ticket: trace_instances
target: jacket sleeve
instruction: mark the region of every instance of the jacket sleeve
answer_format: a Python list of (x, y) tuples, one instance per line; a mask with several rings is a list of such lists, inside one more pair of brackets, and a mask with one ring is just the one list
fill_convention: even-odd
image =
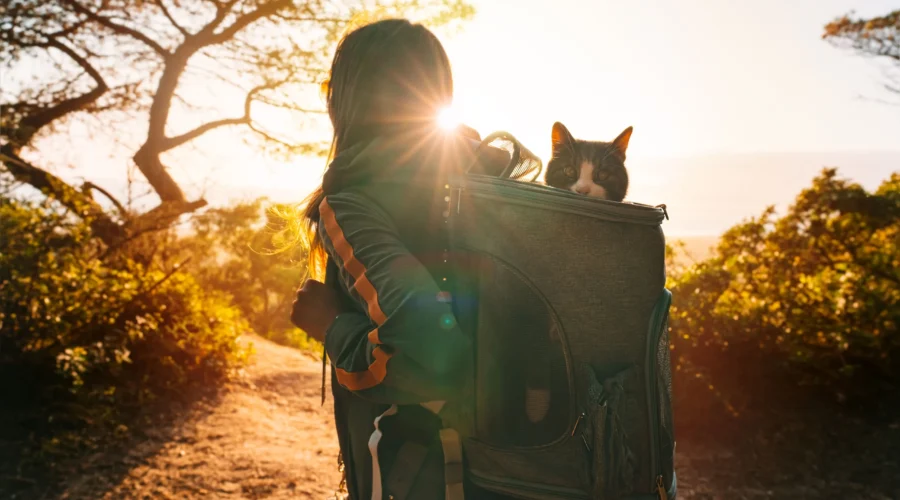
[(346, 192), (326, 197), (321, 203), (319, 231), (327, 252), (337, 265), (341, 282), (365, 312), (340, 313), (326, 333), (325, 344), (326, 350), (335, 367), (337, 380), (344, 387), (368, 399), (383, 403), (408, 404), (455, 398), (461, 387), (471, 354), (470, 342), (457, 325), (450, 305), (430, 273), (400, 240), (395, 224), (386, 212), (362, 195)]

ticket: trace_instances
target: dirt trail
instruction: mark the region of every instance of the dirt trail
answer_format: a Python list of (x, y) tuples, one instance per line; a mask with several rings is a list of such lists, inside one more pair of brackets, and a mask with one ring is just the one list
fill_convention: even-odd
[[(109, 450), (87, 457), (70, 470), (61, 487), (40, 493), (40, 486), (13, 498), (122, 499), (210, 498), (217, 499), (331, 499), (339, 483), (336, 437), (332, 419), (330, 391), (324, 407), (320, 403), (321, 363), (302, 353), (253, 336), (256, 358), (239, 380), (226, 386), (217, 396), (191, 405), (161, 425), (128, 431), (115, 452)], [(677, 451), (679, 499), (840, 498), (900, 499), (900, 461), (895, 447), (885, 443), (900, 443), (900, 422), (881, 429), (843, 421), (822, 431), (808, 428), (808, 420), (785, 430), (778, 443), (748, 431), (746, 446), (730, 447), (680, 438)], [(807, 433), (817, 438), (809, 443), (796, 440)]]
[(61, 498), (78, 499), (156, 499), (171, 498), (274, 499), (291, 498), (323, 500), (333, 494), (340, 481), (336, 460), (338, 449), (329, 397), (323, 407), (320, 396), (321, 364), (300, 352), (254, 336), (252, 340), (256, 350), (254, 361), (238, 381), (228, 385), (215, 401), (202, 402), (186, 413), (172, 432), (145, 430), (146, 440), (132, 447), (121, 462), (129, 468), (116, 483), (110, 485), (109, 468), (117, 468), (113, 457), (99, 456), (68, 484)]

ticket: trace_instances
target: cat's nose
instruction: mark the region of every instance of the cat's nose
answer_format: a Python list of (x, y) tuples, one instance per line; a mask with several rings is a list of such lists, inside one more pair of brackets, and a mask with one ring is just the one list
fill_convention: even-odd
[(586, 195), (589, 194), (590, 190), (590, 186), (586, 184), (577, 183), (577, 184), (573, 186), (572, 190), (577, 193), (582, 195)]

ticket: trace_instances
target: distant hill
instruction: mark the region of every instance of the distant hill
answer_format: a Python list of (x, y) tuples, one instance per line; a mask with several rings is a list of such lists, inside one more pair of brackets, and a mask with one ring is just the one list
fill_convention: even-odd
[(811, 185), (811, 181), (824, 167), (837, 167), (839, 175), (859, 183), (867, 189), (874, 189), (893, 172), (900, 172), (900, 151), (881, 152), (823, 152), (722, 154), (674, 158), (630, 157), (628, 163), (631, 180), (628, 200), (651, 204), (666, 203), (670, 219), (662, 224), (667, 235), (690, 234), (719, 234), (746, 218), (759, 215), (767, 205), (774, 205), (781, 214), (801, 190)]
[[(824, 167), (837, 167), (839, 175), (860, 183), (867, 189), (874, 189), (894, 171), (900, 171), (900, 150), (895, 151), (848, 152), (725, 153), (674, 158), (641, 156), (637, 152), (628, 159), (630, 185), (627, 200), (649, 204), (666, 204), (670, 218), (662, 225), (667, 235), (703, 235), (720, 234), (745, 218), (758, 215), (768, 205), (775, 205), (781, 212)], [(209, 183), (206, 199), (213, 205), (226, 205), (235, 200), (268, 196), (271, 200), (295, 203), (302, 201), (315, 185), (322, 170), (323, 160), (304, 158), (291, 163), (275, 164), (248, 169), (245, 162), (238, 162), (236, 166), (221, 165)], [(127, 185), (114, 170), (106, 176), (98, 172), (90, 173), (96, 182), (120, 197), (126, 197)], [(59, 172), (64, 178), (75, 181), (84, 173), (77, 170)], [(146, 198), (148, 207), (156, 203), (155, 198)]]

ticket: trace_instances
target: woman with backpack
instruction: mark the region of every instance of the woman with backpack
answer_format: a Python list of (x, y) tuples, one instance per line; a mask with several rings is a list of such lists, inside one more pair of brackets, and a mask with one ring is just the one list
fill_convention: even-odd
[[(449, 176), (471, 164), (475, 142), (466, 133), (442, 131), (436, 124), (437, 113), (452, 102), (453, 85), (449, 60), (437, 37), (424, 27), (404, 20), (384, 20), (356, 29), (339, 42), (326, 86), (327, 106), (334, 132), (330, 162), (320, 187), (310, 196), (304, 215), (311, 241), (311, 269), (327, 269), (325, 282), (309, 280), (298, 293), (292, 313), (293, 323), (324, 343), (330, 363), (335, 419), (350, 499), (462, 499), (462, 459), (452, 433), (444, 433), (438, 412), (443, 402), (458, 400), (471, 362), (471, 342), (455, 322), (445, 227), (450, 207)], [(465, 498), (492, 498), (466, 484)]]

